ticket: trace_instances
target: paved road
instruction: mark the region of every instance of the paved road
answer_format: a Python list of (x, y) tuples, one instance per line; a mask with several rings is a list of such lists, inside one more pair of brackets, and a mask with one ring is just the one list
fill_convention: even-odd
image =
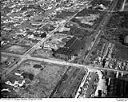
[[(2, 52), (2, 54), (6, 54), (12, 56), (20, 57), (21, 60), (11, 68), (7, 70), (4, 71), (5, 75), (9, 74), (10, 72), (19, 66), (22, 62), (23, 61), (27, 59), (35, 60), (39, 61), (43, 61), (56, 64), (65, 65), (79, 67), (83, 67), (89, 70), (94, 69), (104, 70), (108, 70), (120, 72), (127, 73), (126, 71), (122, 71), (114, 69), (105, 68), (97, 67), (90, 65), (84, 65), (72, 63), (67, 62), (63, 61), (54, 60), (48, 59), (39, 58), (35, 57), (31, 57), (30, 54), (37, 48), (42, 44), (48, 39), (52, 36), (53, 36), (55, 31), (57, 31), (60, 27), (60, 26), (62, 27), (63, 26), (68, 22), (74, 17), (81, 11), (86, 7), (84, 7), (81, 9), (75, 14), (66, 21), (63, 25), (61, 24), (59, 24), (57, 28), (50, 32), (46, 38), (41, 40), (42, 41), (40, 41), (30, 49), (23, 55), (20, 55), (8, 53)], [(104, 28), (104, 27), (109, 19), (110, 19), (111, 15), (112, 12), (109, 12), (114, 10), (113, 9), (115, 8), (116, 4), (118, 1), (119, 0), (115, 0), (115, 1), (107, 14), (105, 16), (103, 20), (100, 24), (96, 31), (96, 34), (95, 39), (90, 49), (90, 51), (88, 55), (86, 56), (85, 60), (89, 60), (88, 59), (92, 51), (95, 47), (97, 44), (98, 43), (101, 32)]]
[(80, 88), (83, 86), (86, 80), (88, 75), (89, 75), (89, 70), (86, 75), (85, 73), (85, 77), (84, 75), (83, 79), (81, 83), (75, 96), (75, 98), (78, 98), (79, 94), (79, 92), (82, 90)]
[(89, 49), (89, 52), (84, 59), (85, 62), (88, 61), (89, 58), (93, 50), (99, 41), (100, 39), (100, 37), (102, 33), (102, 31), (109, 20), (112, 14), (112, 12), (114, 9), (118, 1), (119, 0), (115, 0), (108, 11), (106, 15), (105, 15), (103, 19), (96, 30), (95, 35), (96, 33), (95, 39), (93, 43)]
[[(41, 40), (42, 41), (40, 41), (26, 52), (24, 53), (26, 54), (21, 55), (10, 53), (2, 52), (2, 54), (12, 56), (19, 57), (20, 59), (20, 61), (16, 62), (16, 63), (11, 69), (11, 67), (8, 69), (4, 71), (4, 75), (6, 75), (2, 77), (4, 78), (7, 77), (9, 73), (13, 71), (15, 69), (25, 60), (29, 59), (31, 60), (42, 61), (55, 64), (70, 66), (85, 68), (87, 70), (87, 74), (84, 76), (82, 81), (79, 87), (76, 95), (75, 98), (77, 98), (79, 94), (80, 89), (81, 85), (82, 87), (84, 83), (85, 82), (88, 75), (90, 71), (102, 70), (113, 71), (123, 73), (125, 74), (126, 72), (128, 75), (128, 71), (124, 71), (113, 69), (111, 69), (107, 67), (103, 68), (98, 66), (90, 65), (85, 65), (77, 64), (69, 62), (56, 60), (51, 59), (47, 59), (35, 57), (30, 56), (31, 53), (41, 45), (47, 40), (54, 35), (54, 31), (55, 33), (60, 27), (60, 26), (62, 27), (63, 26), (68, 22), (75, 16), (77, 15), (77, 13), (75, 14), (70, 18), (68, 19), (67, 20), (64, 24), (59, 24), (57, 28), (56, 28), (48, 34), (46, 38)], [(117, 2), (119, 1), (117, 0), (115, 0), (114, 4), (112, 6), (108, 12), (105, 16), (103, 20), (100, 24), (98, 28), (96, 30), (96, 34), (95, 39), (90, 48), (90, 52), (88, 54), (85, 59), (85, 61), (88, 60), (89, 57), (91, 53), (99, 41), (99, 40), (101, 33), (101, 32), (104, 28), (104, 27), (109, 19), (110, 19), (111, 15), (111, 14), (113, 11), (114, 7), (115, 7)], [(86, 7), (84, 7), (80, 10), (79, 11), (79, 12), (83, 10)], [(125, 7), (122, 7), (122, 11), (124, 8)], [(125, 1), (124, 3), (125, 5), (126, 0), (123, 1)]]
[(120, 11), (124, 11), (124, 7), (125, 7), (126, 0), (124, 0), (122, 7)]
[[(3, 71), (6, 72), (3, 74), (7, 75), (16, 68), (18, 67), (16, 66), (19, 66), (23, 61), (28, 59), (31, 60), (42, 61), (50, 63), (62, 65), (71, 66), (84, 68), (89, 71), (94, 70), (102, 70), (113, 71), (122, 73), (126, 74), (124, 73), (128, 73), (128, 71), (124, 71), (113, 69), (111, 69), (107, 67), (103, 68), (98, 66), (90, 65), (84, 65), (72, 63), (69, 62), (56, 60), (46, 59), (36, 57), (32, 57), (29, 55), (27, 55), (21, 59), (18, 63), (13, 66), (14, 67), (9, 69), (11, 70), (7, 70)], [(10, 53), (9, 55), (11, 55)]]
[[(49, 34), (46, 39), (43, 39), (34, 46), (23, 55), (20, 55), (8, 53), (2, 52), (2, 54), (6, 54), (7, 55), (19, 57), (21, 60), (11, 68), (7, 70), (4, 71), (5, 76), (7, 75), (16, 68), (18, 67), (16, 66), (19, 66), (22, 62), (23, 61), (28, 59), (40, 61), (44, 61), (45, 62), (57, 64), (70, 66), (79, 67), (83, 67), (87, 69), (88, 70), (98, 70), (96, 69), (101, 70), (107, 70), (119, 72), (128, 73), (127, 71), (122, 71), (114, 69), (104, 68), (99, 67), (91, 65), (84, 65), (72, 63), (69, 62), (56, 60), (46, 59), (34, 57), (31, 57), (30, 54), (38, 47), (53, 35), (56, 30), (58, 30), (59, 26), (62, 26), (61, 24), (59, 25), (58, 26), (58, 27), (50, 33)], [(100, 33), (100, 31), (96, 37), (95, 43), (93, 44), (92, 48), (92, 50), (94, 46), (97, 42), (99, 38)], [(63, 24), (63, 26), (74, 17), (75, 15), (76, 17), (77, 13), (75, 14), (69, 19), (65, 22), (65, 24)], [(85, 7), (84, 7), (80, 10), (79, 11), (79, 12), (83, 10)], [(105, 21), (106, 23), (106, 19), (105, 17)]]
[[(10, 73), (10, 72), (16, 68), (17, 68), (18, 64), (19, 66), (20, 64), (24, 59), (25, 61), (26, 56), (29, 56), (34, 50), (35, 52), (35, 48), (36, 50), (39, 46), (40, 48), (40, 44), (41, 45), (47, 40), (54, 35), (54, 31), (55, 33), (58, 29), (59, 30), (60, 27), (62, 27), (73, 18), (81, 11), (84, 9), (85, 9), (85, 4), (78, 12), (71, 17), (69, 18), (62, 24), (61, 23), (59, 24), (58, 25), (54, 30), (49, 33), (45, 39), (43, 39), (40, 41), (26, 52), (22, 55), (20, 55), (22, 56), (18, 55), (21, 59), (18, 63), (11, 68), (9, 68), (9, 69), (4, 71), (4, 75), (6, 75)], [(15, 55), (17, 54), (12, 54)], [(7, 55), (8, 55), (8, 54), (7, 53)]]
[(29, 56), (27, 56), (26, 59), (28, 58), (28, 59), (40, 61), (44, 61), (45, 62), (57, 64), (71, 66), (78, 67), (82, 67), (83, 69), (83, 67), (89, 70), (92, 70), (90, 69), (95, 70), (96, 69), (100, 70), (104, 70), (115, 71), (123, 73), (121, 72), (125, 73), (128, 73), (127, 71), (123, 71), (114, 69), (111, 69), (107, 67), (104, 67), (104, 68), (92, 65), (84, 65), (73, 63), (68, 62), (64, 61), (53, 60), (47, 59), (38, 58)]

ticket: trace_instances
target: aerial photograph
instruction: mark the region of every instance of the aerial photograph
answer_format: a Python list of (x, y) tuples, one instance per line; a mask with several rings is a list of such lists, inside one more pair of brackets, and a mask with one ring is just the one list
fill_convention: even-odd
[(0, 69), (0, 83), (1, 87), (0, 89), (1, 93), (0, 98), (68, 98), (113, 98), (128, 98), (128, 0), (1, 0), (1, 45), (0, 50), (1, 54)]

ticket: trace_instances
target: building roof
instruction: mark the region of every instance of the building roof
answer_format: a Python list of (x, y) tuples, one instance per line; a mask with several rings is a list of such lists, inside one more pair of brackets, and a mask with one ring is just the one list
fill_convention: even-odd
[(124, 43), (128, 44), (128, 34), (124, 39)]

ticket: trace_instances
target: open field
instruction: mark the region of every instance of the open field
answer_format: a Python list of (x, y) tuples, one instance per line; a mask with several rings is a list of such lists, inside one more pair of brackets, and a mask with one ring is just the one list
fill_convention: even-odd
[(127, 82), (128, 65), (128, 14), (127, 10), (128, 4), (128, 0), (2, 0), (1, 3), (1, 50), (0, 48), (1, 54), (0, 83), (2, 87), (1, 92), (3, 98), (82, 98), (117, 97), (127, 97), (127, 91), (128, 86)]
[[(39, 98), (52, 97), (52, 95), (50, 95), (54, 93), (54, 90), (58, 90), (59, 87), (57, 87), (61, 80), (61, 82), (64, 82), (60, 84), (64, 87), (63, 85), (67, 85), (68, 83), (69, 88), (71, 87), (72, 93), (67, 89), (67, 96), (64, 97), (69, 97), (69, 93), (74, 97), (75, 94), (83, 76), (86, 74), (87, 70), (86, 70), (79, 68), (69, 67), (69, 68), (66, 66), (57, 65), (49, 63), (36, 61), (32, 60), (25, 60), (27, 61), (23, 61), (19, 66), (17, 66), (18, 68), (9, 74), (8, 78), (3, 81), (3, 84), (10, 85), (9, 91), (5, 93), (4, 90), (2, 94), (5, 95), (2, 97), (15, 97), (15, 95), (20, 98)], [(12, 89), (13, 86), (13, 91)], [(74, 86), (74, 89), (72, 89), (73, 88)], [(60, 96), (55, 96), (58, 97)], [(3, 87), (4, 89), (4, 86)], [(66, 89), (65, 90), (66, 92)], [(63, 97), (63, 94), (62, 95)], [(54, 98), (54, 95), (53, 96)]]

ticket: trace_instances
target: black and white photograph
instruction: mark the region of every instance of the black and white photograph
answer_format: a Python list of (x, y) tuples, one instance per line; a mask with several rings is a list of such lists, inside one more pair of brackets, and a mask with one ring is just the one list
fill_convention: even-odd
[(76, 99), (69, 102), (76, 102), (80, 99), (85, 100), (79, 102), (89, 102), (86, 100), (97, 99), (102, 99), (98, 102), (103, 102), (107, 99), (114, 99), (120, 102), (128, 102), (128, 0), (1, 0), (1, 36), (0, 38), (1, 42), (0, 53), (1, 51), (0, 72), (0, 83), (1, 87), (0, 89), (1, 93), (0, 98), (1, 102), (5, 102), (1, 100), (20, 99), (18, 100), (27, 99), (41, 99), (61, 99), (66, 101), (66, 99)]

